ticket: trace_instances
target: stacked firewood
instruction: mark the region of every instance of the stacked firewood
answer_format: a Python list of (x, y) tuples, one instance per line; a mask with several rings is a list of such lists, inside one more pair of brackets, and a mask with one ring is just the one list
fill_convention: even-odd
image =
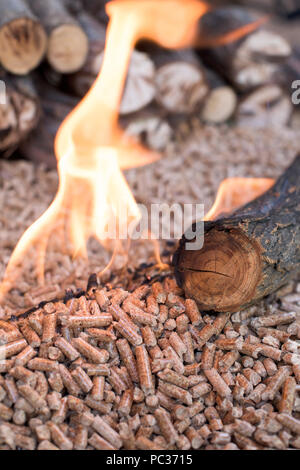
[[(260, 127), (288, 124), (293, 111), (291, 83), (300, 77), (300, 50), (294, 50), (283, 37), (262, 26), (241, 39), (221, 45), (220, 38), (236, 29), (243, 27), (257, 19), (244, 8), (233, 6), (218, 8), (206, 14), (199, 23), (199, 43), (194, 48), (172, 51), (144, 42), (138, 44), (132, 55), (126, 84), (120, 109), (120, 122), (127, 132), (154, 149), (162, 150), (172, 137), (174, 124), (195, 115), (204, 122), (216, 125), (227, 122), (235, 122), (239, 125)], [(54, 166), (53, 139), (62, 120), (91, 87), (100, 69), (103, 55), (108, 18), (105, 12), (105, 0), (46, 0), (12, 0), (8, 9), (5, 0), (0, 0), (0, 77), (6, 86), (5, 103), (0, 105), (0, 154), (5, 157), (10, 156), (18, 149), (20, 154), (32, 160)]]

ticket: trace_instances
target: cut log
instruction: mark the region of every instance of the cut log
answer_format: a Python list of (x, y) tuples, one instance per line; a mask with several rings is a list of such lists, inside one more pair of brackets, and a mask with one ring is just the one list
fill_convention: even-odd
[[(204, 247), (199, 250), (186, 250), (186, 242), (192, 242), (183, 237), (173, 258), (173, 263), (178, 284), (184, 289), (187, 296), (196, 300), (200, 308), (206, 311), (233, 312), (244, 308), (276, 290), (298, 274), (300, 269), (300, 154), (293, 163), (269, 190), (260, 197), (234, 212), (231, 216), (204, 223)], [(203, 229), (202, 222), (193, 224), (194, 233)]]
[(0, 0), (0, 60), (3, 67), (10, 72), (19, 75), (25, 75), (38, 66), (45, 54), (47, 45), (47, 38), (45, 30), (24, 0)]
[[(222, 76), (230, 83), (234, 85), (238, 90), (247, 91), (257, 86), (272, 82), (274, 75), (279, 68), (279, 64), (287, 59), (291, 53), (291, 46), (283, 37), (278, 34), (261, 29), (255, 31), (246, 35), (240, 39), (226, 44), (197, 51), (204, 62)], [(200, 23), (200, 27), (203, 37), (207, 37), (207, 41), (212, 40), (216, 35), (216, 30), (219, 36), (224, 35), (239, 28), (243, 28), (255, 20), (245, 9), (234, 7), (228, 7), (215, 10), (204, 15)]]
[(0, 147), (1, 157), (7, 158), (17, 149), (20, 144), (26, 137), (37, 125), (40, 115), (40, 107), (39, 102), (33, 82), (29, 76), (25, 77), (15, 77), (6, 75), (1, 77), (5, 85), (5, 100), (0, 106)]
[(252, 127), (256, 128), (267, 127), (281, 127), (287, 125), (291, 117), (293, 109), (291, 98), (277, 85), (267, 85), (260, 87), (241, 100), (237, 110), (236, 121), (238, 125), (245, 127)]
[(234, 90), (229, 86), (222, 86), (212, 89), (205, 101), (203, 107), (201, 114), (202, 119), (207, 123), (218, 124), (223, 123), (230, 119), (233, 115), (235, 111), (237, 103), (237, 96)]
[(157, 68), (155, 76), (156, 94), (156, 100), (164, 109), (170, 113), (182, 113), (189, 114), (194, 112), (199, 108), (208, 92), (209, 89), (204, 70), (196, 54), (191, 49), (175, 51), (161, 49), (154, 49), (151, 57)]
[(31, 0), (31, 6), (35, 14), (38, 16), (45, 27), (49, 37), (47, 52), (47, 58), (52, 67), (57, 71), (63, 73), (70, 73), (79, 70), (83, 65), (86, 59), (88, 50), (88, 40), (86, 35), (80, 25), (68, 11), (64, 4), (63, 0)]

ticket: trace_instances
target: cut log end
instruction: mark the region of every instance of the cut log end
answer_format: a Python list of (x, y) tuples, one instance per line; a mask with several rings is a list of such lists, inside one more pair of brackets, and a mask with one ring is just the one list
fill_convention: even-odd
[(32, 70), (39, 65), (46, 51), (47, 43), (47, 37), (44, 29), (40, 23), (30, 18), (18, 18), (2, 26), (0, 32), (0, 42), (1, 46), (0, 51), (0, 60), (4, 68), (10, 72), (19, 75), (23, 75), (27, 74)]
[(232, 88), (228, 86), (220, 86), (211, 91), (204, 103), (202, 111), (202, 119), (209, 123), (217, 124), (222, 123), (226, 121), (231, 118), (236, 108), (237, 103), (238, 99), (236, 94)]
[(202, 103), (209, 90), (208, 86), (205, 79), (203, 71), (198, 67), (187, 62), (181, 62), (179, 61), (164, 65), (157, 70), (156, 77), (156, 86), (157, 90), (156, 99), (161, 106), (169, 112), (174, 113), (191, 113), (195, 111), (198, 106)]
[(72, 73), (78, 71), (83, 65), (86, 59), (88, 51), (88, 41), (87, 37), (81, 28), (75, 24), (62, 24), (53, 30), (49, 38), (47, 53), (47, 58), (49, 62), (56, 71), (62, 73)]
[(205, 237), (205, 246), (201, 251), (185, 250), (180, 253), (176, 268), (177, 281), (185, 291), (186, 295), (197, 300), (200, 308), (207, 311), (211, 310), (231, 312), (237, 310), (240, 306), (249, 302), (259, 281), (261, 270), (261, 262), (259, 245), (245, 236), (242, 231), (235, 229), (228, 231), (220, 231), (213, 228)]

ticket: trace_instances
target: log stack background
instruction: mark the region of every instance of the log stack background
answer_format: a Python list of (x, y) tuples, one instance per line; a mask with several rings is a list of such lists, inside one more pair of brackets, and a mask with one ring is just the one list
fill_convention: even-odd
[[(127, 131), (152, 148), (162, 151), (171, 139), (177, 124), (196, 117), (201, 122), (217, 125), (225, 123), (257, 128), (292, 125), (298, 107), (293, 105), (291, 99), (291, 83), (300, 78), (300, 51), (297, 47), (297, 34), (290, 33), (300, 21), (295, 18), (289, 21), (277, 15), (293, 17), (297, 14), (297, 8), (284, 8), (285, 2), (270, 1), (257, 4), (250, 1), (246, 9), (244, 2), (217, 2), (217, 9), (203, 17), (199, 25), (199, 37), (210, 42), (257, 19), (265, 5), (267, 13), (272, 15), (268, 23), (238, 41), (222, 46), (169, 51), (148, 43), (139, 43), (133, 53), (120, 111), (120, 123)], [(62, 120), (90, 88), (101, 66), (108, 18), (105, 12), (105, 0), (46, 0), (13, 0), (8, 7), (6, 0), (0, 0), (0, 77), (6, 85), (6, 103), (0, 105), (0, 154), (5, 158), (16, 155), (54, 167), (56, 163), (53, 151), (54, 136)]]

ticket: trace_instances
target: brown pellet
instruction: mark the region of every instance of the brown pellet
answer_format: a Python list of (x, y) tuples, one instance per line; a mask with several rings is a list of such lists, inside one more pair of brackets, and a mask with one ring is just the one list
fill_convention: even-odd
[(113, 322), (113, 324), (116, 330), (126, 339), (134, 346), (138, 346), (142, 344), (143, 340), (142, 336), (138, 334), (136, 329), (132, 327), (130, 323), (121, 319), (117, 322)]
[(109, 326), (112, 322), (112, 315), (107, 313), (103, 313), (100, 315), (85, 315), (81, 316), (79, 315), (73, 316), (69, 316), (61, 317), (61, 321), (63, 325), (73, 328), (85, 328), (100, 327)]
[(6, 359), (12, 356), (13, 356), (23, 350), (27, 345), (27, 341), (24, 339), (20, 339), (0, 346), (0, 360)]
[(34, 348), (39, 347), (41, 340), (37, 333), (32, 329), (27, 321), (24, 321), (22, 325), (21, 323), (20, 329), (24, 337), (27, 341), (30, 346)]
[(172, 398), (174, 398), (187, 405), (192, 405), (193, 400), (191, 394), (187, 391), (173, 384), (168, 383), (161, 380), (159, 380), (159, 382), (158, 389), (166, 395)]
[(178, 437), (178, 435), (173, 425), (169, 414), (166, 410), (161, 407), (157, 409), (156, 409), (154, 413), (155, 419), (156, 417), (157, 422), (162, 434), (168, 443), (171, 445), (175, 444), (176, 441)]
[(273, 400), (276, 393), (280, 388), (290, 374), (290, 368), (287, 366), (283, 366), (278, 369), (278, 370), (275, 375), (274, 374), (268, 383), (266, 388), (262, 395), (262, 399), (265, 400)]
[(59, 372), (64, 386), (65, 386), (69, 393), (75, 396), (78, 396), (80, 392), (80, 389), (78, 385), (77, 385), (68, 369), (62, 364), (59, 364), (58, 369), (59, 367)]
[(197, 431), (191, 425), (185, 432), (185, 434), (189, 441), (193, 449), (199, 449), (202, 445), (204, 441)]
[(102, 364), (107, 362), (109, 358), (109, 356), (108, 352), (104, 349), (100, 350), (96, 348), (81, 338), (73, 338), (71, 341), (73, 347), (86, 357), (92, 362), (98, 364)]
[(73, 445), (72, 441), (68, 438), (56, 424), (50, 421), (47, 424), (50, 430), (52, 441), (62, 450), (71, 450), (73, 449)]
[(149, 356), (147, 351), (144, 345), (136, 347), (135, 351), (137, 367), (138, 374), (141, 387), (145, 395), (153, 395), (154, 391), (154, 388), (152, 375)]
[(118, 408), (118, 411), (121, 416), (129, 416), (131, 409), (133, 401), (133, 393), (132, 389), (128, 389), (123, 392)]
[(278, 409), (280, 413), (282, 413), (291, 414), (293, 410), (296, 396), (296, 382), (294, 378), (292, 377), (287, 377), (287, 378), (284, 383), (282, 392), (282, 396)]
[(213, 387), (213, 388), (220, 396), (225, 397), (229, 397), (231, 394), (231, 390), (222, 378), (216, 369), (208, 369), (204, 371), (204, 372), (207, 378)]
[(119, 449), (122, 445), (122, 440), (117, 432), (112, 429), (100, 416), (96, 416), (94, 420), (92, 425), (95, 430), (96, 431), (105, 439), (112, 444), (114, 448)]
[(185, 302), (185, 312), (188, 317), (189, 318), (191, 323), (196, 326), (202, 323), (203, 323), (203, 321), (200, 313), (196, 303), (193, 299), (186, 299)]
[(56, 332), (56, 323), (57, 317), (55, 313), (53, 314), (44, 315), (43, 321), (42, 325), (43, 323), (42, 341), (46, 343), (52, 342)]
[(71, 361), (73, 361), (80, 357), (80, 353), (71, 345), (72, 344), (62, 337), (58, 337), (55, 341), (54, 343), (56, 347), (60, 349), (61, 352)]

